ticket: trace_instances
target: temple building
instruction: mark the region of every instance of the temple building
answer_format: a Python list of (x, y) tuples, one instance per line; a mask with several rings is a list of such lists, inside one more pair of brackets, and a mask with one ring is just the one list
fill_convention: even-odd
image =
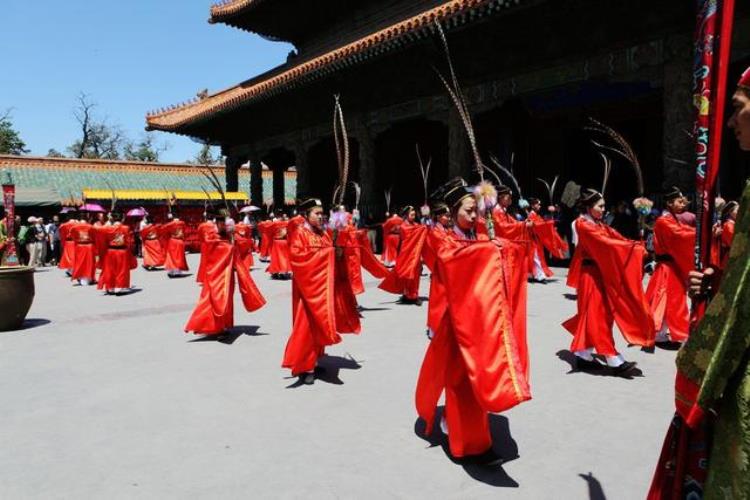
[[(337, 175), (332, 123), (334, 95), (340, 94), (351, 142), (353, 179), (362, 186), (361, 210), (378, 218), (385, 210), (385, 191), (390, 191), (393, 205), (422, 203), (422, 185), (415, 152), (418, 145), (424, 159), (432, 158), (431, 187), (455, 175), (472, 176), (469, 146), (460, 121), (435, 71), (448, 72), (435, 22), (443, 26), (475, 126), (479, 149), (485, 157), (494, 156), (517, 174), (524, 196), (540, 195), (545, 191), (538, 178), (551, 180), (555, 175), (593, 188), (601, 185), (602, 167), (583, 126), (591, 116), (617, 129), (631, 142), (643, 166), (648, 194), (655, 197), (667, 185), (693, 186), (692, 86), (695, 19), (694, 3), (683, 0), (379, 0), (226, 0), (210, 8), (210, 22), (255, 33), (269, 39), (287, 41), (296, 47), (283, 65), (230, 88), (146, 115), (147, 128), (196, 137), (220, 146), (226, 157), (226, 185), (233, 190), (249, 164), (252, 199), (260, 196), (262, 164), (267, 164), (274, 173), (273, 196), (277, 203), (290, 194), (284, 191), (283, 173), (293, 165), (297, 171), (297, 195), (316, 195), (330, 201)], [(730, 82), (750, 63), (750, 2), (738, 2)], [(616, 161), (607, 193), (609, 200), (632, 199), (636, 193), (635, 178), (627, 166)], [(737, 153), (727, 153), (721, 181), (729, 197), (748, 165)]]

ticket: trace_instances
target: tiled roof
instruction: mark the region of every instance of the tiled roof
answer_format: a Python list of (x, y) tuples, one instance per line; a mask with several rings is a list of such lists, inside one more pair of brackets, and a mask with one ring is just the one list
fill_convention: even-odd
[[(207, 119), (218, 113), (226, 112), (303, 84), (330, 73), (362, 62), (372, 55), (378, 55), (433, 34), (436, 20), (448, 27), (459, 25), (481, 15), (518, 4), (521, 0), (449, 0), (444, 3), (363, 37), (357, 40), (320, 55), (301, 60), (288, 67), (281, 66), (279, 71), (271, 73), (267, 78), (249, 81), (211, 95), (150, 113), (146, 117), (147, 129), (180, 133), (182, 127)], [(250, 5), (254, 0), (229, 2), (224, 8), (242, 8), (244, 4)]]
[[(9, 171), (16, 186), (27, 188), (53, 188), (59, 193), (63, 202), (68, 202), (70, 197), (79, 202), (85, 190), (110, 192), (110, 185), (114, 190), (136, 191), (144, 194), (158, 192), (163, 200), (165, 191), (185, 193), (182, 199), (205, 199), (204, 189), (213, 191), (212, 186), (202, 173), (203, 169), (195, 165), (150, 163), (121, 161), (37, 157), (0, 155), (0, 172), (4, 178), (4, 171)], [(293, 204), (296, 193), (296, 172), (288, 171), (284, 174), (286, 203)], [(238, 172), (240, 197), (250, 192), (250, 169), (244, 168)], [(273, 173), (267, 169), (262, 171), (264, 200), (272, 199), (273, 185)], [(223, 167), (211, 167), (221, 182), (225, 183), (225, 179)]]
[(224, 0), (211, 6), (210, 11), (211, 16), (209, 21), (213, 23), (220, 22), (227, 18), (238, 14), (243, 11), (247, 11), (263, 2), (265, 0)]
[[(114, 189), (115, 197), (120, 200), (164, 200), (168, 198), (173, 198), (177, 200), (190, 200), (199, 201), (206, 200), (206, 194), (202, 191), (187, 191), (183, 190), (177, 191), (151, 190), (128, 190)], [(83, 189), (83, 196), (87, 199), (110, 199), (112, 195), (112, 191), (105, 189)], [(242, 192), (226, 192), (225, 199), (232, 201), (245, 201), (249, 198), (247, 194)], [(210, 200), (221, 200), (221, 194), (216, 191), (207, 191)]]

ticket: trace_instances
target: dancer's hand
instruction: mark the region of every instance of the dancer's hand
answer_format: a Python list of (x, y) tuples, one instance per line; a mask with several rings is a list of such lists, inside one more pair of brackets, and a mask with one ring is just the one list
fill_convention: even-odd
[(689, 295), (692, 297), (700, 297), (708, 294), (712, 291), (714, 278), (715, 278), (714, 269), (709, 267), (704, 270), (703, 272), (695, 270), (689, 272)]

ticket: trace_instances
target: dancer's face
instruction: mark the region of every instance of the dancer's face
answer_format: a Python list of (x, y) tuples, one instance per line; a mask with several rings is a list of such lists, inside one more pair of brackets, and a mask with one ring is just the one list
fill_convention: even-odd
[(444, 227), (448, 227), (450, 223), (450, 214), (446, 213), (442, 214), (437, 217), (437, 222), (441, 224)]
[(734, 111), (729, 120), (728, 125), (734, 132), (739, 144), (740, 149), (744, 151), (750, 151), (750, 94), (745, 89), (738, 89), (734, 94), (732, 98), (732, 104)]
[(600, 220), (603, 218), (605, 211), (605, 200), (601, 199), (588, 209), (589, 215), (596, 220)]
[(687, 205), (687, 199), (683, 197), (679, 197), (674, 200), (670, 201), (667, 205), (668, 209), (672, 212), (676, 214), (680, 214), (686, 211)]
[(506, 193), (499, 195), (498, 200), (498, 201), (501, 207), (505, 208), (509, 207), (512, 203), (512, 195), (508, 193)]
[(407, 219), (410, 222), (414, 222), (416, 219), (416, 212), (415, 210), (411, 210), (408, 212)]
[(306, 220), (312, 227), (317, 228), (321, 228), (322, 222), (323, 209), (320, 207), (315, 207), (307, 212)]
[(468, 197), (463, 199), (458, 209), (456, 216), (456, 223), (461, 230), (469, 230), (473, 229), (476, 223), (477, 215), (477, 211), (476, 200), (472, 197)]

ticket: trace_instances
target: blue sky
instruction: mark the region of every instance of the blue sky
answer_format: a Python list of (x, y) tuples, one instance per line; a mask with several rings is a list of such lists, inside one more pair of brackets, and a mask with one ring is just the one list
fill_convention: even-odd
[[(204, 88), (214, 91), (230, 86), (284, 62), (291, 45), (267, 41), (255, 35), (223, 25), (210, 25), (207, 21), (211, 0), (3, 0), (0, 4), (0, 53), (3, 57), (0, 72), (0, 112), (12, 107), (12, 121), (33, 155), (45, 155), (50, 147), (62, 151), (78, 137), (77, 123), (72, 114), (78, 93), (85, 92), (97, 103), (97, 114), (122, 127), (131, 138), (136, 139), (143, 135), (146, 111), (187, 100)], [(192, 158), (200, 146), (185, 137), (157, 132), (158, 143), (169, 143), (169, 148), (162, 156), (162, 161), (181, 162)]]

